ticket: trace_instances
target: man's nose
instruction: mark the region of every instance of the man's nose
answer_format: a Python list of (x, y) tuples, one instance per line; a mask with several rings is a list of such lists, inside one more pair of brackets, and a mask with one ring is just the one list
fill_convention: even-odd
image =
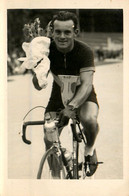
[(65, 34), (63, 32), (60, 34), (60, 38), (65, 38)]

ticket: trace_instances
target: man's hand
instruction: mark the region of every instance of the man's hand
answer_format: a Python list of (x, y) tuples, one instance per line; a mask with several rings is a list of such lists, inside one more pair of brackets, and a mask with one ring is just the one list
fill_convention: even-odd
[(35, 73), (34, 74), (34, 75), (32, 79), (32, 81), (34, 85), (34, 87), (38, 90), (42, 90), (42, 89), (39, 85), (38, 80)]
[(66, 126), (68, 123), (70, 118), (73, 119), (77, 118), (76, 117), (76, 110), (71, 107), (73, 106), (68, 106), (60, 112), (59, 116), (59, 120), (58, 127)]

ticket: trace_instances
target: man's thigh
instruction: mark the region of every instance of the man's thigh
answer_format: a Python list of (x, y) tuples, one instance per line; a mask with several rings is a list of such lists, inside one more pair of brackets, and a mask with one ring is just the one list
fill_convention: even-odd
[(97, 120), (99, 109), (98, 105), (95, 103), (90, 101), (86, 101), (86, 102), (82, 104), (78, 111), (78, 114), (80, 121), (85, 122), (91, 119), (93, 119)]

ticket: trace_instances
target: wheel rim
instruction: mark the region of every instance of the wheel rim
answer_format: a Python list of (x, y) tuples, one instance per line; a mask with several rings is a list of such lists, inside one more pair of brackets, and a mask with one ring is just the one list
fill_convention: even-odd
[(44, 155), (41, 160), (39, 169), (37, 177), (39, 179), (64, 179), (65, 177), (66, 176), (64, 167), (62, 161), (61, 156), (59, 159), (59, 156), (55, 153), (53, 148), (51, 149), (49, 149)]

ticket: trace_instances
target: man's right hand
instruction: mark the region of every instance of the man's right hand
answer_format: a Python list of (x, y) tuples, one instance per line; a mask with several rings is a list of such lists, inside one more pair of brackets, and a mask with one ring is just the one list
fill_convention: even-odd
[(77, 118), (76, 117), (76, 110), (72, 110), (72, 107), (70, 106), (68, 106), (60, 112), (59, 116), (59, 120), (58, 127), (65, 126), (68, 124), (70, 118), (73, 119)]

